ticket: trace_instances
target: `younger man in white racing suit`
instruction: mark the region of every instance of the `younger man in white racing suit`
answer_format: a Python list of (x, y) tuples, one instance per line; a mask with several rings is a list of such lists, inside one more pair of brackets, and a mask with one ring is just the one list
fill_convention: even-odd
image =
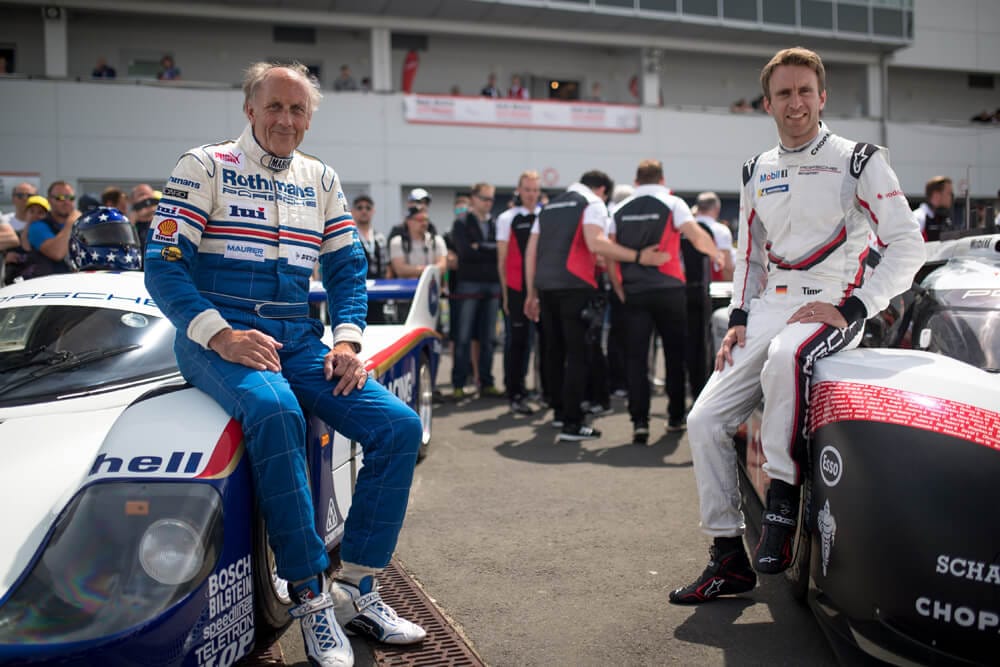
[[(244, 88), (249, 124), (239, 139), (193, 149), (181, 156), (168, 181), (149, 234), (145, 256), (146, 284), (158, 305), (178, 329), (175, 344), (179, 368), (188, 381), (214, 398), (243, 428), (256, 493), (265, 521), (279, 576), (288, 580), (295, 605), (290, 613), (299, 619), (309, 660), (325, 667), (353, 664), (353, 652), (341, 626), (390, 643), (413, 643), (425, 637), (424, 629), (399, 617), (379, 598), (375, 577), (391, 558), (404, 517), (422, 428), (418, 415), (381, 385), (370, 381), (358, 355), (367, 308), (365, 255), (336, 173), (321, 161), (296, 151), (319, 99), (304, 67), (259, 63), (248, 70)], [(305, 459), (305, 421), (301, 405), (362, 446), (366, 462), (359, 475), (341, 546), (342, 567), (333, 583), (324, 579), (329, 560), (324, 542), (317, 533)], [(322, 343), (323, 324), (308, 316), (309, 279), (318, 261), (327, 295), (334, 342), (332, 351)]]
[[(757, 584), (740, 536), (744, 533), (733, 438), (738, 427), (764, 399), (761, 439), (766, 461), (762, 469), (772, 479), (762, 523), (762, 535), (754, 557), (754, 568), (760, 573), (780, 573), (791, 564), (807, 432), (810, 381), (814, 363), (821, 357), (859, 345), (865, 319), (885, 308), (891, 297), (906, 290), (924, 259), (923, 240), (883, 148), (835, 136), (818, 118), (825, 101), (824, 70), (818, 54), (798, 47), (778, 52), (760, 75), (767, 109), (777, 124), (781, 144), (746, 163), (743, 168), (738, 242), (729, 328), (716, 357), (715, 370), (688, 416), (688, 432), (699, 494), (702, 530), (714, 538), (708, 567), (696, 581), (669, 594), (671, 603), (696, 604), (722, 595), (749, 591)], [(865, 276), (869, 231), (876, 233), (883, 259), (869, 276)]]

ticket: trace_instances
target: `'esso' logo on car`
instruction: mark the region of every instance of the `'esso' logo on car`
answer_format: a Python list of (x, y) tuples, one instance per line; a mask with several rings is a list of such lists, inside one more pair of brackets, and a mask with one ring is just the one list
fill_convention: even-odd
[(824, 482), (827, 486), (833, 487), (840, 481), (843, 470), (843, 464), (841, 456), (838, 450), (832, 446), (825, 446), (821, 452), (819, 461), (821, 475)]

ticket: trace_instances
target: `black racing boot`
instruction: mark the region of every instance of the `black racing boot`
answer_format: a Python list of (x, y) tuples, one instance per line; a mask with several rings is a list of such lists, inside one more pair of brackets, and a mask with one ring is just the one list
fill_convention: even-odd
[(767, 495), (767, 506), (762, 516), (761, 537), (754, 554), (754, 566), (757, 572), (764, 574), (776, 574), (784, 571), (791, 565), (793, 558), (793, 543), (796, 530), (799, 508), (800, 488), (779, 480), (772, 480)]
[(751, 567), (747, 554), (743, 546), (741, 537), (715, 538), (710, 550), (710, 559), (708, 565), (700, 577), (687, 586), (672, 591), (669, 595), (669, 601), (674, 604), (686, 605), (707, 602), (721, 595), (729, 595), (750, 591), (755, 587), (757, 580), (756, 574)]

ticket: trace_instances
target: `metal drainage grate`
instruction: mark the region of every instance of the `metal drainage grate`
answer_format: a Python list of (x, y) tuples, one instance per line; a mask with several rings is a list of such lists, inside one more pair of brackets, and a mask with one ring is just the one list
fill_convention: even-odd
[(394, 558), (379, 576), (380, 592), (385, 601), (402, 616), (422, 626), (427, 632), (427, 636), (419, 645), (399, 646), (377, 643), (372, 644), (376, 665), (398, 667), (432, 667), (444, 666), (467, 667), (486, 667), (482, 661), (425, 594), (423, 590)]

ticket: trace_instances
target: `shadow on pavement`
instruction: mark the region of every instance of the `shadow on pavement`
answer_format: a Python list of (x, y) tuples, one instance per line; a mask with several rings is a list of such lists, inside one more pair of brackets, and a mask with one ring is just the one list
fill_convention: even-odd
[[(673, 632), (678, 640), (722, 649), (725, 653), (724, 664), (744, 664), (747, 645), (771, 647), (755, 655), (754, 664), (783, 665), (834, 665), (835, 661), (828, 645), (818, 635), (816, 641), (806, 646), (804, 655), (789, 655), (785, 647), (788, 633), (793, 633), (805, 623), (814, 622), (810, 616), (788, 613), (800, 608), (786, 604), (791, 594), (784, 576), (760, 576), (757, 589), (739, 596), (723, 597), (708, 603), (691, 606), (692, 613)], [(740, 622), (740, 617), (754, 605), (766, 605), (773, 619), (766, 622)], [(774, 604), (780, 598), (782, 604)]]
[(691, 461), (677, 462), (665, 461), (676, 451), (681, 437), (672, 433), (649, 445), (641, 446), (630, 442), (614, 445), (603, 444), (608, 437), (582, 442), (567, 442), (557, 441), (558, 430), (551, 428), (547, 423), (537, 427), (535, 438), (524, 441), (507, 440), (496, 446), (494, 451), (507, 458), (546, 464), (566, 464), (577, 463), (596, 464), (617, 467), (642, 467), (687, 468), (692, 466)]

